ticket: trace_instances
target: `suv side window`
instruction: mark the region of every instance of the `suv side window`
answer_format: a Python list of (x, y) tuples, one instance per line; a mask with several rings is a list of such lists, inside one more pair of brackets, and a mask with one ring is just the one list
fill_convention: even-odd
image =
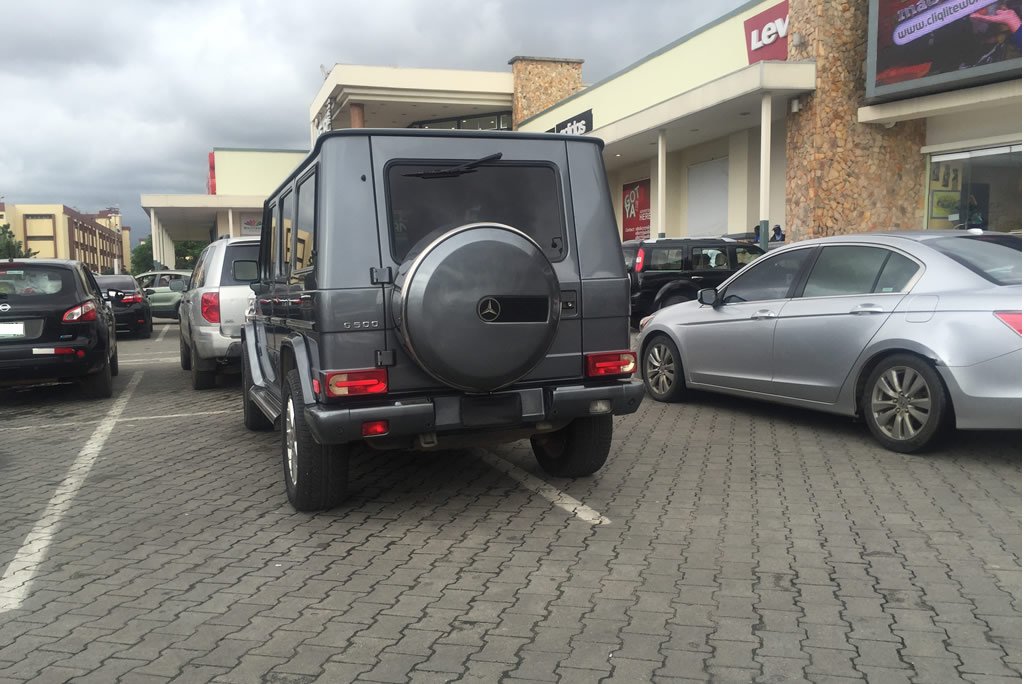
[(683, 270), (683, 249), (679, 247), (655, 246), (653, 250), (646, 270), (671, 271), (679, 271)]
[(725, 248), (709, 247), (701, 247), (692, 249), (692, 270), (730, 270), (728, 255)]
[(813, 266), (803, 291), (802, 297), (821, 297), (865, 294), (872, 293), (883, 266), (891, 252), (882, 248), (866, 246), (841, 245), (824, 247)]
[(190, 284), (190, 289), (204, 287), (206, 279), (206, 273), (209, 261), (209, 255), (211, 251), (211, 247), (207, 247), (201, 254), (196, 264)]
[(297, 202), (298, 206), (295, 229), (296, 238), (294, 263), (292, 267), (293, 272), (299, 270), (313, 266), (313, 252), (315, 244), (315, 230), (316, 184), (317, 176), (315, 172), (299, 183), (297, 192), (298, 196)]
[(764, 253), (759, 249), (754, 249), (750, 247), (742, 245), (738, 245), (735, 247), (736, 265), (737, 270), (752, 262), (762, 255)]
[(139, 279), (140, 286), (144, 289), (153, 287), (153, 282), (156, 277), (152, 274), (141, 276)]
[(277, 249), (279, 238), (277, 233), (278, 223), (278, 207), (275, 203), (269, 207), (263, 226), (263, 234), (261, 238), (260, 266), (261, 272), (261, 278), (267, 281), (273, 280), (277, 274)]
[(798, 249), (780, 255), (763, 259), (730, 283), (724, 292), (723, 303), (733, 303), (774, 300), (787, 298), (793, 286), (796, 282), (812, 249)]
[(102, 291), (92, 273), (87, 269), (83, 269), (83, 271), (88, 288), (94, 296), (102, 297)]
[(295, 216), (296, 211), (295, 192), (287, 191), (282, 200), (282, 219), (283, 239), (281, 243), (282, 258), (280, 262), (279, 277), (286, 278), (290, 275), (292, 264)]

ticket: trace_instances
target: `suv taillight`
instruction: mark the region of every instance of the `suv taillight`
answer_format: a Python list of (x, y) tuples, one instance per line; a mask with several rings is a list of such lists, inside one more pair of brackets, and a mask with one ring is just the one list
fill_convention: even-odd
[(81, 304), (65, 312), (62, 317), (62, 321), (66, 323), (72, 323), (93, 321), (97, 320), (97, 314), (96, 305), (90, 301)]
[(1013, 330), (1020, 336), (1022, 333), (1022, 311), (998, 311), (993, 314), (1005, 324)]
[(202, 294), (200, 304), (202, 317), (207, 321), (211, 323), (220, 323), (219, 292), (208, 292)]
[(586, 354), (586, 376), (591, 377), (604, 377), (630, 375), (635, 371), (637, 364), (636, 353), (631, 351), (617, 351)]
[(644, 265), (645, 255), (644, 249), (641, 246), (638, 250), (635, 262), (634, 269), (636, 273), (640, 273), (642, 270)]
[(377, 369), (334, 371), (325, 371), (325, 379), (326, 393), (328, 397), (343, 397), (376, 394), (385, 394), (388, 390), (388, 376), (386, 368)]

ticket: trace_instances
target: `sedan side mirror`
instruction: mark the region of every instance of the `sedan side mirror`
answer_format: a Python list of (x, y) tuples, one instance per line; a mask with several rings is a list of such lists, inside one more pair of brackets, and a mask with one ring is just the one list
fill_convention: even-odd
[(185, 281), (178, 279), (180, 280), (174, 280), (169, 283), (169, 288), (171, 291), (178, 292), (185, 290)]
[(720, 303), (718, 296), (717, 290), (713, 288), (706, 288), (698, 291), (697, 298), (701, 305), (716, 306)]
[(156, 291), (151, 288), (146, 288), (144, 292), (147, 296), (154, 295)]

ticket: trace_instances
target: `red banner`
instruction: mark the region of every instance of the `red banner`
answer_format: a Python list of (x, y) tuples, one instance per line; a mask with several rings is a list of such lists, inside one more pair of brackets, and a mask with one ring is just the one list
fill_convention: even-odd
[(744, 21), (748, 58), (748, 64), (753, 64), (760, 61), (787, 61), (788, 50), (789, 16), (788, 0), (784, 1)]
[(651, 221), (650, 192), (650, 178), (623, 185), (623, 191), (622, 212), (623, 240), (646, 239), (650, 237)]

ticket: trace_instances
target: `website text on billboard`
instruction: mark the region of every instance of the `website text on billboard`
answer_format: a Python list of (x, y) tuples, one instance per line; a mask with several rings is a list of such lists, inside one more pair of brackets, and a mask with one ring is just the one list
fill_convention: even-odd
[(995, 4), (990, 0), (951, 0), (940, 5), (936, 5), (930, 10), (926, 10), (924, 14), (917, 14), (917, 5), (901, 10), (898, 16), (908, 15), (913, 17), (904, 21), (896, 27), (893, 37), (895, 44), (902, 45), (971, 14), (977, 10)]

